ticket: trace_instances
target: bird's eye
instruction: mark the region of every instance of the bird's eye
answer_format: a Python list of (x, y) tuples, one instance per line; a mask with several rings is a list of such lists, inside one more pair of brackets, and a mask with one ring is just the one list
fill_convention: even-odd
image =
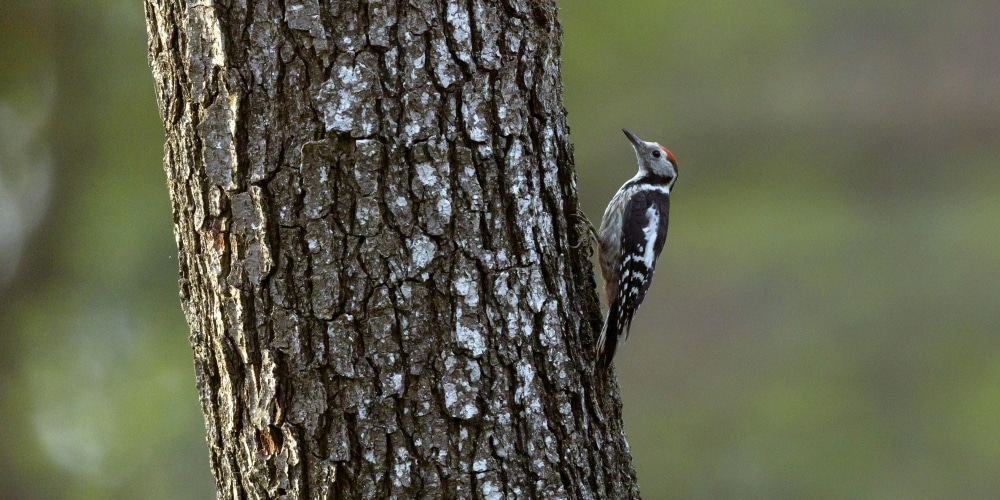
[(660, 158), (661, 156), (661, 151), (657, 149), (652, 152), (652, 156), (655, 158)]

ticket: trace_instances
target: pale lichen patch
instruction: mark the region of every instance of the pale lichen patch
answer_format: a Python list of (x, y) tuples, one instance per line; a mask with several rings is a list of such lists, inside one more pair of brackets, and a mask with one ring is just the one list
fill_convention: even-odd
[(441, 87), (447, 89), (462, 78), (462, 73), (459, 67), (453, 60), (446, 41), (443, 37), (436, 37), (431, 43), (431, 51), (430, 55), (432, 60), (434, 76)]
[(473, 61), (471, 53), (472, 49), (471, 28), (469, 12), (464, 7), (464, 5), (458, 2), (448, 2), (446, 17), (446, 21), (450, 29), (453, 42), (454, 40), (456, 51), (456, 57), (464, 63), (471, 65)]
[(378, 78), (378, 57), (368, 52), (363, 52), (355, 58), (349, 53), (341, 53), (334, 65), (338, 68), (333, 76), (322, 85), (318, 97), (326, 129), (352, 133), (356, 137), (370, 136), (376, 132), (378, 125), (378, 114), (376, 108), (377, 99), (381, 94)]
[(473, 5), (473, 16), (475, 23), (476, 34), (479, 41), (480, 49), (475, 53), (480, 65), (489, 69), (497, 69), (501, 61), (501, 56), (498, 44), (501, 22), (497, 11), (498, 7), (492, 2), (481, 0), (474, 0)]
[(395, 451), (393, 473), (392, 481), (394, 486), (398, 488), (406, 488), (410, 486), (411, 482), (410, 473), (411, 475), (411, 461), (408, 450), (404, 447), (398, 447)]
[(380, 47), (389, 47), (393, 45), (392, 32), (392, 28), (397, 22), (396, 6), (394, 0), (368, 0), (368, 18), (369, 22), (368, 35), (368, 40), (373, 46)]
[(475, 357), (480, 357), (486, 352), (486, 344), (484, 334), (481, 330), (481, 327), (474, 316), (463, 316), (461, 306), (456, 311), (456, 323), (455, 328), (456, 342), (461, 346), (467, 349)]
[(437, 247), (429, 237), (421, 234), (417, 234), (406, 242), (411, 256), (410, 276), (414, 276), (421, 271), (425, 269), (435, 256)]
[(463, 88), (461, 110), (466, 132), (470, 140), (479, 143), (487, 143), (489, 136), (489, 103), (491, 99), (488, 77), (486, 73), (479, 73), (474, 76), (472, 81), (467, 82)]
[(452, 417), (467, 420), (472, 418), (480, 413), (476, 401), (481, 373), (478, 363), (470, 359), (464, 364), (460, 363), (456, 356), (452, 355), (445, 358), (445, 372), (441, 386), (443, 392), (445, 408)]

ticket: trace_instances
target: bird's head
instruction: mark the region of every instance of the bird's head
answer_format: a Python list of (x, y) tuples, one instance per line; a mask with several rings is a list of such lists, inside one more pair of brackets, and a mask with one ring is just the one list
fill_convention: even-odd
[(677, 161), (673, 153), (658, 143), (644, 141), (624, 128), (623, 131), (628, 138), (635, 150), (638, 161), (640, 173), (662, 179), (671, 186), (676, 179), (678, 171)]

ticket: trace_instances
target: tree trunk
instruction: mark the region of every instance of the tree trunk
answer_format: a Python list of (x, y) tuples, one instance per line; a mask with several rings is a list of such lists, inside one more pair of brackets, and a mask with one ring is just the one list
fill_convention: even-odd
[(220, 498), (557, 498), (626, 498), (638, 496), (615, 383), (593, 370), (594, 340), (602, 322), (584, 234), (577, 230), (575, 177), (561, 90), (560, 32), (553, 0), (370, 0), (366, 2), (145, 0), (151, 64), (166, 135), (165, 160), (179, 250), (181, 298), (189, 325), (210, 453)]

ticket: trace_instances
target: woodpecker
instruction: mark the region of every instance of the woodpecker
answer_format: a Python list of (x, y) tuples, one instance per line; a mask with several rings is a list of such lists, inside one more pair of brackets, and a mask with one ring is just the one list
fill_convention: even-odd
[(677, 160), (670, 151), (657, 143), (644, 141), (627, 130), (622, 129), (634, 148), (638, 162), (638, 173), (622, 185), (605, 210), (597, 238), (600, 264), (605, 283), (605, 293), (609, 307), (605, 322), (597, 343), (597, 362), (601, 367), (609, 365), (615, 353), (618, 343), (627, 339), (632, 319), (643, 300), (653, 277), (656, 261), (664, 245), (668, 226), (669, 196), (678, 174)]

